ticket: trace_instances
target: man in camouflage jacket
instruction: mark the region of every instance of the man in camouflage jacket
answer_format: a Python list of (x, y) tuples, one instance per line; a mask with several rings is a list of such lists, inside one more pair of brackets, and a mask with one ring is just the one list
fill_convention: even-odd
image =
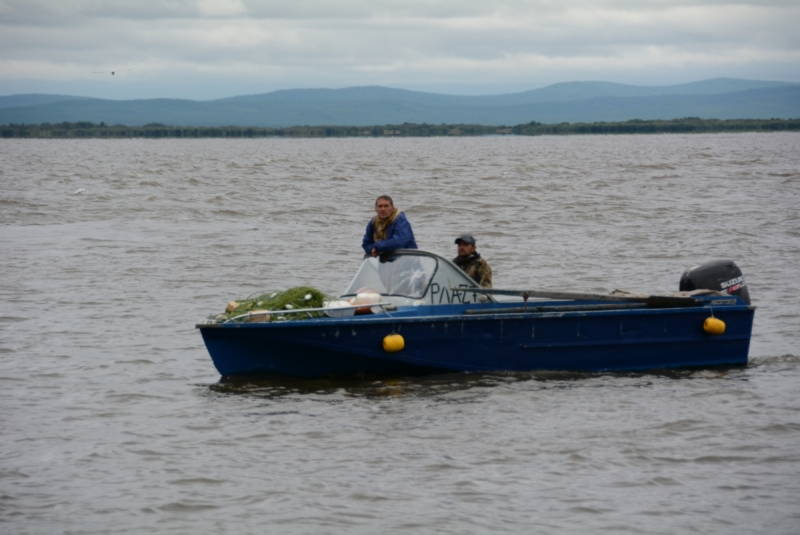
[(488, 263), (476, 251), (475, 238), (469, 234), (463, 234), (454, 240), (457, 246), (458, 256), (452, 261), (483, 288), (492, 288), (492, 272)]

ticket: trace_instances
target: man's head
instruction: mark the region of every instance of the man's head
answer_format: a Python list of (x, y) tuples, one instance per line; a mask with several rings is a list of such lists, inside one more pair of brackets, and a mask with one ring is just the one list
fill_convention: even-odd
[(380, 195), (375, 201), (375, 209), (377, 216), (381, 219), (385, 219), (389, 217), (393, 213), (394, 209), (393, 201), (391, 197), (387, 195)]
[(455, 243), (457, 246), (458, 256), (468, 256), (476, 251), (476, 243), (475, 239), (472, 235), (468, 234), (463, 234), (455, 239)]

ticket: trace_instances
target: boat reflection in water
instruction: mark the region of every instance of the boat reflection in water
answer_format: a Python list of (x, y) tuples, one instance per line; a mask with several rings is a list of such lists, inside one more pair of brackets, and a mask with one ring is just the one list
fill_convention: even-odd
[[(604, 295), (526, 290), (494, 290), (481, 288), (449, 260), (422, 250), (400, 250), (380, 258), (366, 258), (343, 296), (321, 308), (274, 311), (256, 318), (246, 314), (221, 322), (214, 321), (197, 325), (217, 370), (224, 377), (258, 375), (305, 377), (331, 377), (373, 375), (412, 375), (461, 371), (477, 372), (551, 370), (578, 371), (629, 371), (691, 367), (746, 365), (754, 313), (740, 270), (730, 261), (713, 262), (686, 272), (681, 280), (681, 292), (669, 295)], [(495, 295), (516, 296), (516, 301), (497, 302)]]

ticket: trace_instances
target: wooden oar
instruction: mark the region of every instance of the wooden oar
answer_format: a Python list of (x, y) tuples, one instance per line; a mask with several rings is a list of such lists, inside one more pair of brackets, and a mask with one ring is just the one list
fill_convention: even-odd
[(655, 295), (643, 296), (581, 293), (551, 290), (524, 290), (480, 288), (453, 288), (451, 289), (490, 295), (520, 296), (525, 301), (532, 297), (539, 298), (546, 298), (560, 300), (588, 300), (617, 302), (624, 303), (630, 302), (643, 303), (646, 307), (657, 308), (698, 306), (699, 302), (692, 297)]

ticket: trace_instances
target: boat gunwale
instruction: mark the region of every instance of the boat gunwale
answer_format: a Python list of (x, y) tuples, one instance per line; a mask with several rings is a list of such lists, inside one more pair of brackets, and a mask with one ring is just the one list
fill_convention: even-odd
[[(438, 323), (458, 321), (467, 321), (504, 320), (550, 318), (637, 315), (673, 315), (699, 312), (705, 310), (711, 312), (753, 312), (758, 307), (748, 304), (733, 304), (715, 305), (701, 302), (696, 306), (688, 306), (661, 308), (646, 307), (643, 303), (641, 307), (592, 310), (582, 310), (511, 312), (467, 313), (467, 307), (459, 313), (437, 314), (409, 314), (409, 312), (421, 307), (409, 306), (399, 307), (390, 313), (368, 314), (357, 316), (313, 318), (293, 320), (216, 323), (199, 323), (194, 326), (199, 329), (260, 328), (276, 329), (281, 328), (298, 328), (312, 326), (348, 326), (389, 323)], [(427, 306), (458, 306), (462, 305), (429, 305)], [(561, 303), (568, 306), (564, 301), (548, 303)], [(537, 303), (538, 308), (545, 304)]]

